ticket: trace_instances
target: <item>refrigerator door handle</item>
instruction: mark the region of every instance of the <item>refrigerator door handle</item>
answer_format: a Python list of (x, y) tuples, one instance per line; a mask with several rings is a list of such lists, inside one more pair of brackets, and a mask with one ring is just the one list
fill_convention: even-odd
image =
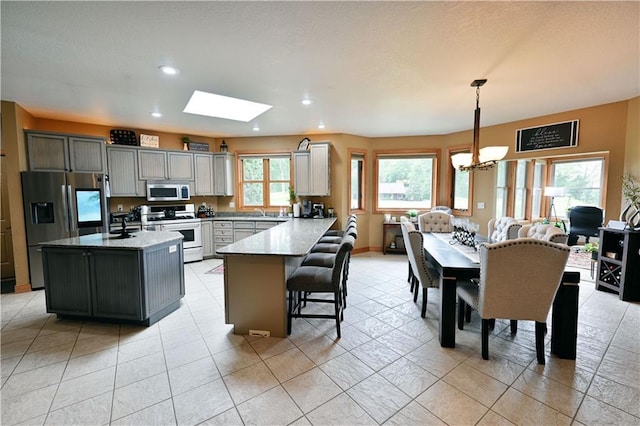
[(67, 202), (69, 213), (70, 218), (69, 225), (70, 232), (74, 232), (77, 231), (77, 222), (75, 216), (75, 207), (71, 185), (67, 185)]
[[(69, 209), (68, 207), (62, 210), (64, 210), (64, 228), (66, 233), (70, 233), (69, 224)], [(62, 198), (63, 202), (63, 203), (68, 204), (67, 187), (67, 185), (61, 185)]]

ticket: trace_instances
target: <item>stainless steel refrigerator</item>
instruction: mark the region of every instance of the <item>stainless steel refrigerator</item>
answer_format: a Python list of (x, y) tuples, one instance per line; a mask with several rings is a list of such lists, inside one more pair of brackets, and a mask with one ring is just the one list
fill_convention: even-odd
[(31, 285), (33, 289), (44, 288), (42, 256), (41, 249), (38, 244), (43, 242), (93, 233), (108, 232), (108, 208), (105, 187), (105, 178), (104, 174), (52, 172), (21, 172), (22, 186)]

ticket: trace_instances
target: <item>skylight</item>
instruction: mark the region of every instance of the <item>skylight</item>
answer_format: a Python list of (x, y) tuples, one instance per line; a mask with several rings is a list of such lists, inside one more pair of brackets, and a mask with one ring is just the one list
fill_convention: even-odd
[(183, 112), (188, 113), (208, 116), (233, 120), (247, 122), (253, 119), (271, 108), (273, 106), (245, 100), (195, 90)]

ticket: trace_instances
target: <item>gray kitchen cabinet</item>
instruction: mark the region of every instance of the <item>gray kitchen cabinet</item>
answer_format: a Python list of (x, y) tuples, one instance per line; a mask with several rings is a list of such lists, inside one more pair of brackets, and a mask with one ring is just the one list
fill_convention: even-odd
[(181, 151), (167, 151), (167, 178), (171, 180), (177, 180), (194, 181), (195, 177), (194, 172), (194, 166), (193, 162), (194, 160), (193, 153)]
[(213, 158), (212, 154), (202, 153), (194, 154), (195, 191), (193, 195), (199, 196), (214, 195), (214, 177), (213, 173), (214, 169), (213, 162)]
[(203, 220), (201, 224), (202, 241), (203, 251), (203, 258), (214, 257), (214, 241), (213, 226), (213, 222), (209, 220)]
[(146, 150), (140, 149), (138, 152), (138, 171), (140, 180), (163, 180), (167, 179), (167, 155), (166, 151), (154, 150)]
[(217, 250), (225, 246), (234, 242), (233, 229), (233, 221), (224, 221), (216, 220), (213, 222), (214, 242), (214, 249), (217, 253)]
[(105, 140), (101, 138), (55, 133), (31, 132), (25, 132), (27, 143), (29, 170), (34, 171), (60, 171), (75, 172), (104, 173), (106, 169), (106, 159)]
[(251, 221), (233, 221), (234, 238), (234, 242), (236, 242), (252, 235), (255, 234), (255, 222)]
[(138, 168), (138, 149), (113, 145), (109, 145), (107, 149), (108, 171), (111, 195), (112, 197), (127, 196), (144, 196), (146, 192), (145, 182), (139, 179)]
[(294, 165), (294, 185), (297, 195), (312, 196), (329, 196), (331, 187), (330, 176), (330, 142), (318, 142), (309, 144), (309, 151), (297, 151), (293, 153)]
[(219, 196), (230, 196), (234, 195), (235, 175), (235, 155), (228, 153), (213, 153), (214, 165), (214, 195)]

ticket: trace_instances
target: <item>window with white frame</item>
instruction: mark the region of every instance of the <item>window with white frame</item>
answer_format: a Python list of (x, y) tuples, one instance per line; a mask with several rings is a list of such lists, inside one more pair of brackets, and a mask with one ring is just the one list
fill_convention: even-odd
[(516, 164), (515, 184), (514, 199), (514, 206), (513, 217), (516, 219), (525, 219), (526, 215), (527, 180), (527, 173), (528, 161), (524, 160), (518, 160)]
[(434, 197), (436, 161), (435, 153), (388, 154), (378, 152), (376, 156), (376, 181), (377, 185), (376, 204), (376, 210), (427, 210), (434, 206)]
[(498, 161), (496, 168), (496, 175), (497, 179), (496, 186), (496, 196), (495, 213), (496, 219), (507, 215), (508, 187), (508, 161)]
[(546, 165), (544, 161), (536, 160), (534, 164), (533, 177), (531, 218), (533, 220), (539, 219), (547, 215), (542, 211), (543, 191), (545, 174), (545, 167)]
[(604, 164), (604, 158), (587, 158), (589, 159), (566, 160), (554, 160), (551, 165), (551, 186), (564, 188), (564, 196), (554, 198), (554, 205), (559, 217), (567, 217), (567, 209), (574, 206), (583, 205), (594, 206), (603, 208)]
[(274, 208), (289, 205), (289, 188), (291, 184), (291, 160), (289, 155), (247, 155), (240, 157), (240, 191), (240, 208)]

